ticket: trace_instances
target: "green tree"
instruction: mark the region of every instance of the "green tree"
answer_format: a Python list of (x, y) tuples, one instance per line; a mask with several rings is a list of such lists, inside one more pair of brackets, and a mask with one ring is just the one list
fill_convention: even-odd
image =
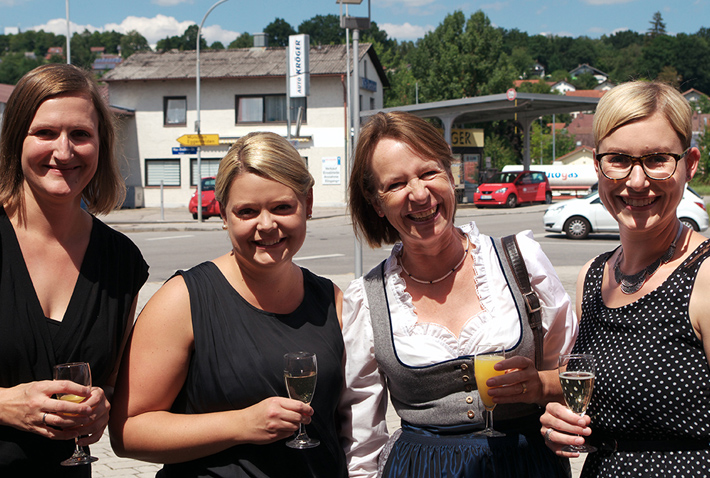
[(218, 41), (214, 41), (209, 47), (210, 50), (224, 50), (225, 48), (222, 42)]
[(654, 13), (652, 20), (648, 22), (651, 26), (647, 32), (648, 36), (654, 38), (660, 35), (666, 35), (666, 25), (663, 21), (662, 15), (660, 11)]
[(253, 46), (254, 39), (252, 35), (247, 32), (241, 34), (227, 46), (230, 49), (245, 48), (249, 48)]
[[(197, 34), (199, 29), (198, 25), (194, 24), (189, 26), (182, 35), (178, 36), (167, 37), (157, 42), (156, 47), (156, 51), (164, 52), (176, 49), (176, 50), (185, 51), (196, 50), (197, 42)], [(209, 49), (207, 43), (202, 35), (200, 38), (200, 49), (203, 50)]]
[(666, 83), (676, 88), (679, 87), (682, 80), (682, 77), (674, 67), (668, 66), (664, 66), (659, 73), (656, 79), (659, 81)]
[[(519, 164), (519, 156), (511, 146), (509, 141), (502, 137), (496, 134), (490, 134), (485, 137), (483, 153), (483, 158), (491, 158), (491, 168), (497, 170), (502, 170), (503, 166)], [(486, 165), (482, 163), (481, 169), (485, 169)]]
[(122, 37), (120, 41), (121, 55), (124, 59), (132, 55), (133, 53), (145, 51), (150, 51), (151, 49), (145, 37), (135, 30), (131, 30)]
[(345, 29), (340, 27), (340, 23), (339, 16), (332, 14), (326, 15), (317, 15), (308, 20), (304, 20), (298, 27), (298, 33), (309, 35), (311, 45), (333, 45), (345, 43)]
[(0, 62), (0, 83), (15, 85), (23, 75), (34, 68), (44, 63), (43, 58), (36, 58), (34, 59), (26, 57), (23, 53), (8, 53), (2, 56), (2, 62)]
[(277, 17), (275, 20), (265, 27), (263, 32), (268, 36), (268, 46), (287, 46), (289, 41), (289, 36), (297, 33), (290, 24), (283, 19)]
[(698, 139), (698, 146), (701, 154), (697, 173), (695, 174), (694, 180), (705, 184), (710, 183), (710, 126), (705, 125), (703, 132)]
[[(539, 121), (532, 122), (530, 140), (530, 146), (531, 164), (552, 164), (553, 158), (553, 139), (551, 129), (545, 125), (541, 126)], [(555, 131), (554, 152), (555, 159), (575, 149), (575, 138), (565, 129)], [(543, 123), (545, 123), (545, 118), (543, 118)]]

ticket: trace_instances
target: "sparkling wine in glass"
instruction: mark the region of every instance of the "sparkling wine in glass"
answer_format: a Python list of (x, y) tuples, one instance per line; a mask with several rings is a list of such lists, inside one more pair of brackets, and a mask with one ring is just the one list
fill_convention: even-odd
[[(54, 380), (66, 380), (75, 382), (88, 387), (92, 387), (91, 374), (89, 364), (85, 362), (75, 362), (73, 363), (59, 364), (54, 367)], [(78, 438), (75, 438), (75, 451), (71, 457), (61, 462), (62, 466), (72, 466), (89, 464), (98, 460), (98, 458), (89, 455), (84, 452), (83, 448), (78, 445)], [(88, 397), (83, 397), (73, 394), (57, 394), (57, 399), (79, 403), (83, 402)]]
[[(581, 417), (585, 414), (592, 395), (595, 375), (595, 362), (592, 354), (562, 354), (559, 358), (559, 376), (565, 401), (568, 408)], [(567, 445), (561, 449), (566, 452), (589, 453), (598, 450), (593, 446), (586, 443), (582, 445)]]
[(486, 424), (485, 429), (474, 434), (490, 437), (503, 437), (506, 435), (493, 429), (493, 411), (496, 405), (488, 393), (489, 388), (486, 384), (487, 380), (493, 377), (501, 375), (506, 372), (493, 369), (495, 364), (505, 359), (505, 347), (498, 345), (479, 345), (480, 352), (475, 355), (474, 370), (476, 381), (480, 396), (486, 411)]
[[(289, 398), (297, 400), (310, 405), (315, 390), (317, 375), (317, 363), (315, 354), (308, 352), (296, 352), (284, 354), (284, 377), (289, 396)], [(304, 426), (301, 422), (297, 435), (285, 444), (291, 448), (302, 449), (313, 448), (320, 444), (319, 440), (312, 439), (307, 434)]]

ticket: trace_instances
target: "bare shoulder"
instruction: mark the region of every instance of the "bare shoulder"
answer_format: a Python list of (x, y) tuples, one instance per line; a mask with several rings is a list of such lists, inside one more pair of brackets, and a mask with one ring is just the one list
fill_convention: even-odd
[(170, 340), (191, 341), (192, 336), (191, 310), (188, 290), (182, 275), (176, 275), (165, 283), (150, 299), (141, 312), (136, 322), (134, 336), (145, 334), (150, 337), (152, 341), (162, 337)]

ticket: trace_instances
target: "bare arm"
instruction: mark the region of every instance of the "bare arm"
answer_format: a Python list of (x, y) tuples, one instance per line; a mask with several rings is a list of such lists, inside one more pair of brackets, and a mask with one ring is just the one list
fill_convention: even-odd
[(117, 454), (154, 462), (167, 463), (182, 462), (210, 455), (241, 443), (267, 443), (290, 436), (297, 428), (300, 422), (308, 423), (313, 412), (311, 407), (298, 401), (280, 397), (271, 397), (245, 409), (194, 415), (176, 414), (169, 411), (186, 378), (194, 340), (191, 318), (189, 295), (183, 279), (178, 275), (164, 285), (147, 304), (136, 324), (120, 370), (110, 425), (112, 444)]

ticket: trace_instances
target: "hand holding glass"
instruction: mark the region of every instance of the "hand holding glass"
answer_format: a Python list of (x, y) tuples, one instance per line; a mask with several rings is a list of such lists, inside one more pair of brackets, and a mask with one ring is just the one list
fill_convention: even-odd
[[(587, 407), (591, 399), (595, 375), (595, 363), (593, 355), (589, 354), (562, 354), (559, 358), (558, 368), (560, 381), (565, 401), (568, 408), (573, 412), (583, 417), (586, 412)], [(593, 445), (583, 444), (585, 445), (567, 445), (560, 450), (567, 452), (586, 453), (597, 451)]]
[[(88, 387), (92, 387), (91, 374), (89, 364), (85, 362), (70, 363), (57, 365), (54, 368), (54, 380), (68, 380)], [(86, 454), (78, 444), (78, 438), (75, 438), (75, 451), (71, 457), (61, 462), (62, 466), (73, 466), (87, 464), (97, 461), (98, 458)], [(88, 397), (83, 397), (73, 394), (57, 394), (58, 399), (79, 403), (83, 402)]]
[(494, 369), (495, 364), (505, 359), (505, 349), (503, 346), (491, 345), (480, 345), (480, 350), (485, 351), (476, 354), (474, 366), (474, 370), (476, 381), (480, 396), (486, 411), (486, 424), (485, 429), (474, 434), (490, 437), (502, 437), (506, 434), (493, 430), (493, 411), (496, 405), (488, 393), (489, 388), (485, 383), (490, 378), (504, 374), (504, 370), (499, 371)]
[[(289, 398), (297, 400), (307, 404), (311, 402), (315, 389), (317, 377), (317, 363), (315, 354), (307, 352), (296, 352), (284, 354), (284, 377), (289, 396)], [(299, 449), (313, 448), (320, 444), (319, 440), (312, 439), (307, 435), (304, 425), (300, 422), (298, 433), (296, 437), (285, 444), (289, 447)]]

